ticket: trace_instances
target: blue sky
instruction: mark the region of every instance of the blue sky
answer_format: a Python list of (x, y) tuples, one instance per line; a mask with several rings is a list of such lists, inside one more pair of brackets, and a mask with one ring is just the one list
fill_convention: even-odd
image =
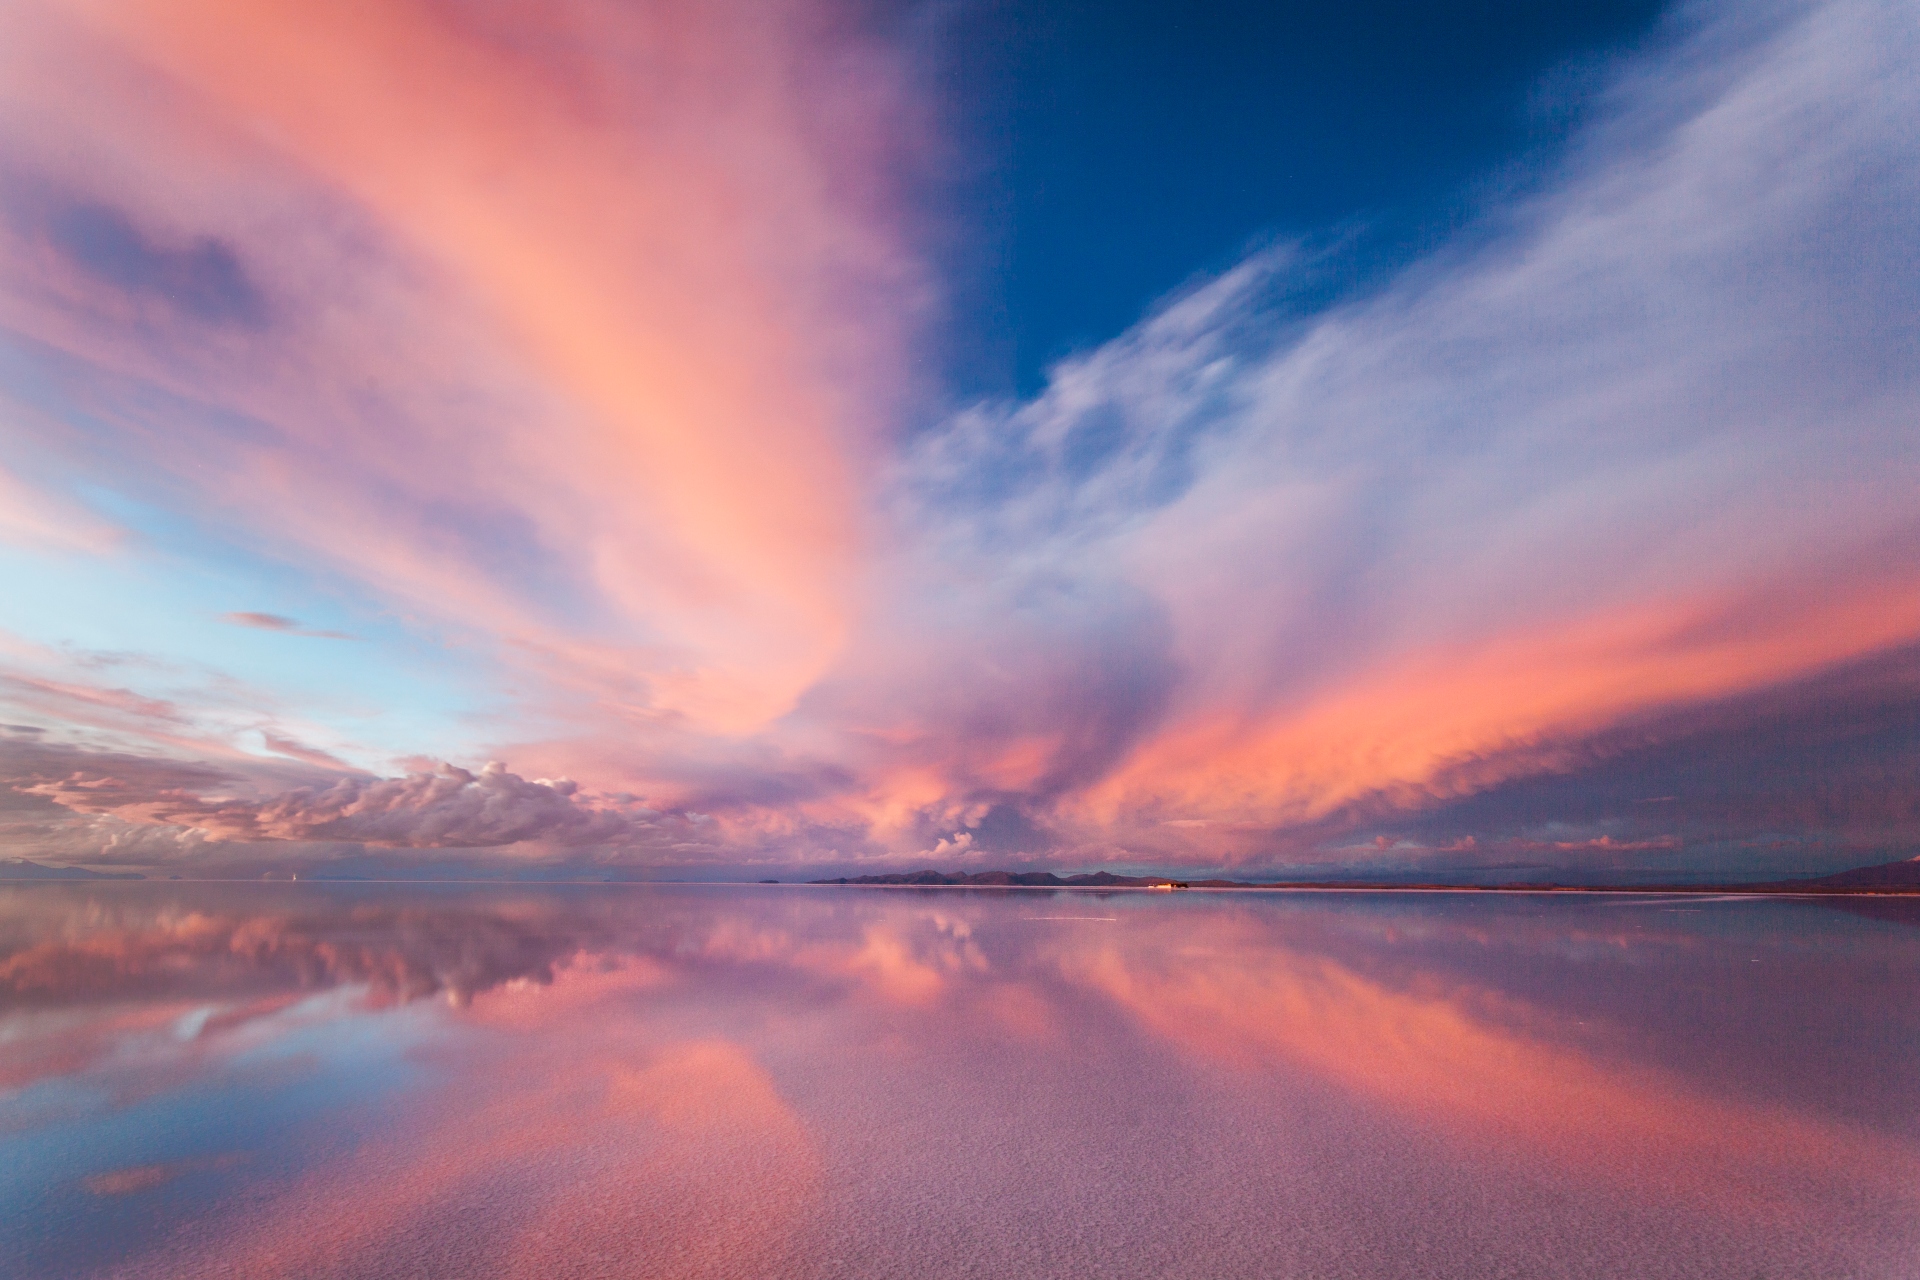
[(1235, 264), (1251, 246), (1273, 238), (1310, 238), (1338, 246), (1337, 260), (1298, 304), (1321, 303), (1370, 283), (1457, 235), (1491, 200), (1533, 181), (1552, 164), (1616, 62), (1669, 35), (1659, 4), (1382, 3), (1331, 6), (1245, 3), (1198, 5), (991, 3), (942, 10), (934, 53), (975, 165), (958, 184), (972, 207), (956, 262), (969, 308), (955, 326), (963, 387), (1033, 394), (1053, 361), (1118, 335), (1164, 295)]

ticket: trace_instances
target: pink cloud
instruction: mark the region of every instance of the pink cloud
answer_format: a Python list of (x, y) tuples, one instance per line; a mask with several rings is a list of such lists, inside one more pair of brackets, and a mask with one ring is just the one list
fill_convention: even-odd
[[(185, 8), (63, 5), (12, 15), (6, 76), (13, 107), (49, 124), (6, 141), (48, 188), (47, 201), (109, 211), (148, 255), (220, 254), (264, 301), (265, 322), (248, 330), (190, 314), (147, 325), (120, 295), (42, 243), (10, 245), (7, 256), (33, 269), (0, 303), (7, 321), (99, 367), (90, 389), (161, 478), (219, 489), (224, 508), (281, 547), (339, 566), (422, 614), (498, 636), (559, 693), (629, 701), (637, 712), (747, 729), (784, 710), (840, 648), (856, 606), (869, 464), (908, 363), (897, 355), (924, 286), (901, 241), (889, 167), (915, 117), (889, 54), (828, 5), (495, 6), (482, 13), (418, 4), (269, 12), (211, 1)], [(213, 406), (267, 425), (266, 440), (208, 435), (193, 406)], [(521, 571), (560, 579), (581, 608), (548, 613)], [(153, 423), (154, 389), (184, 409)]]
[(596, 808), (579, 796), (578, 784), (565, 779), (528, 781), (495, 761), (476, 773), (452, 765), (388, 780), (348, 774), (325, 786), (305, 787), (260, 799), (207, 797), (203, 792), (223, 775), (188, 767), (155, 772), (143, 762), (134, 769), (109, 772), (83, 768), (61, 777), (37, 781), (14, 780), (17, 790), (53, 801), (79, 814), (108, 814), (123, 820), (184, 828), (220, 841), (344, 842), (396, 848), (484, 848), (535, 842), (559, 845), (600, 845), (622, 842), (646, 829), (655, 815), (645, 810)]
[(321, 767), (346, 771), (351, 767), (331, 754), (269, 730), (262, 730), (262, 739), (268, 750), (283, 756)]
[(269, 613), (243, 611), (225, 614), (222, 620), (237, 626), (316, 638), (343, 639), (353, 639), (350, 635), (341, 632), (306, 628), (296, 619)]

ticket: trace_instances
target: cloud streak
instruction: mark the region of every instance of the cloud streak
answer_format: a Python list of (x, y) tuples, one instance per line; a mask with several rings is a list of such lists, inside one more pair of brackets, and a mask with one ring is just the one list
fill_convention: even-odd
[(243, 611), (225, 614), (222, 621), (241, 627), (314, 638), (341, 639), (355, 638), (343, 632), (305, 628), (297, 619), (269, 613)]

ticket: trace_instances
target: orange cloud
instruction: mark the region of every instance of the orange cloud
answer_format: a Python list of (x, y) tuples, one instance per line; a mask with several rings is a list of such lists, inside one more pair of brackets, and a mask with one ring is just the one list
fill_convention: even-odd
[[(59, 320), (49, 300), (14, 299), (13, 315), (97, 358), (270, 421), (291, 449), (240, 448), (215, 459), (233, 496), (274, 530), (394, 589), (425, 613), (485, 628), (561, 685), (622, 692), (637, 710), (737, 732), (784, 711), (840, 649), (856, 607), (866, 476), (902, 331), (897, 306), (880, 325), (869, 298), (915, 289), (913, 268), (896, 245), (880, 160), (888, 145), (889, 68), (821, 5), (501, 5), (477, 12), (416, 3), (97, 5), (82, 0), (14, 21), (25, 42), (64, 70), (24, 74), (13, 95), (41, 115), (71, 105), (84, 148), (111, 152), (124, 120), (174, 168), (163, 176), (120, 154), (85, 180), (157, 224), (218, 200), (323, 222), (329, 202), (367, 220), (390, 303), (359, 318), (389, 349), (343, 333), (317, 280), (286, 281), (295, 312), (252, 341), (276, 363), (245, 372), (150, 359), (95, 325)], [(463, 507), (552, 553), (592, 596), (595, 626), (558, 625), (476, 545), (461, 547), (413, 511)], [(309, 271), (301, 246), (229, 216), (219, 228), (274, 301), (281, 276)], [(404, 403), (455, 396), (400, 422), (351, 409), (355, 386), (394, 387)], [(104, 82), (108, 104), (69, 103), (72, 82)], [(138, 91), (158, 96), (160, 110), (136, 110)]]
[(1358, 666), (1314, 696), (1267, 707), (1204, 705), (1169, 724), (1077, 802), (1097, 822), (1118, 822), (1131, 812), (1275, 825), (1321, 818), (1340, 806), (1375, 795), (1410, 805), (1467, 794), (1505, 779), (1557, 767), (1556, 749), (1636, 715), (1778, 684), (1903, 643), (1920, 633), (1920, 582), (1889, 564), (1823, 582), (1800, 578), (1764, 583), (1717, 600), (1658, 602), (1523, 628), (1494, 630), (1478, 642), (1413, 646), (1397, 657)]

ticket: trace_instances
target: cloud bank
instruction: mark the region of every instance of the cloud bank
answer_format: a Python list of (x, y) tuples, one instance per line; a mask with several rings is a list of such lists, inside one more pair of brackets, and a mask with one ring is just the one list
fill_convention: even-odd
[[(377, 849), (466, 850), (529, 846), (541, 853), (583, 848), (629, 853), (661, 842), (674, 820), (627, 797), (587, 796), (572, 779), (524, 779), (497, 760), (474, 772), (447, 763), (394, 778), (327, 772), (310, 785), (271, 791), (272, 778), (136, 755), (118, 755), (30, 743), (0, 743), (0, 781), (16, 806), (57, 830), (69, 815), (106, 819), (123, 832), (150, 829), (176, 836), (178, 849), (204, 854), (211, 846), (274, 843), (340, 845)], [(114, 853), (153, 857), (151, 845), (117, 851), (111, 838), (93, 853), (96, 860), (115, 861)], [(86, 824), (67, 839), (99, 840), (100, 826)]]

